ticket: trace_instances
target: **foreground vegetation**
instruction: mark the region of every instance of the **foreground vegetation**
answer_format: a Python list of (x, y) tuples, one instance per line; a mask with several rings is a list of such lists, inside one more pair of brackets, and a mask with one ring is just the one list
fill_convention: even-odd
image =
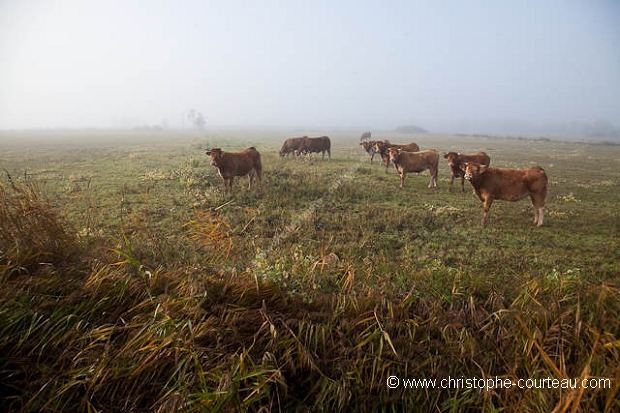
[[(90, 136), (89, 145), (60, 137), (52, 144), (44, 140), (21, 144), (6, 141), (0, 190), (0, 398), (7, 411), (253, 411), (337, 410), (374, 411), (617, 411), (620, 407), (620, 217), (618, 213), (620, 146), (576, 142), (421, 135), (414, 137), (384, 136), (395, 141), (413, 139), (423, 148), (489, 152), (494, 166), (543, 166), (551, 179), (544, 227), (533, 227), (530, 201), (493, 204), (487, 228), (480, 227), (482, 207), (467, 185), (465, 194), (447, 192), (448, 168), (442, 161), (439, 190), (427, 189), (427, 173), (408, 176), (401, 191), (396, 173), (370, 163), (357, 146), (358, 133), (334, 133), (332, 161), (304, 162), (277, 158), (281, 134), (220, 132), (206, 136)], [(222, 184), (203, 152), (208, 147), (239, 148), (255, 144), (263, 154), (264, 178), (261, 191), (247, 191), (245, 178), (235, 183), (233, 198), (222, 195)], [(608, 388), (446, 388), (406, 389), (404, 379), (460, 379), (608, 379)], [(399, 377), (399, 387), (388, 387), (389, 376)]]

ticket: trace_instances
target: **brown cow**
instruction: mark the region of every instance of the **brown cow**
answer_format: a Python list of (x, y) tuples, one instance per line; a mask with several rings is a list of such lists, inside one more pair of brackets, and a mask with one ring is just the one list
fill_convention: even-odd
[(475, 162), (479, 164), (489, 166), (490, 164), (490, 157), (484, 152), (479, 152), (475, 154), (462, 154), (454, 152), (443, 153), (443, 157), (447, 160), (450, 167), (451, 176), (448, 191), (451, 192), (453, 185), (454, 178), (461, 177), (461, 192), (464, 192), (464, 173), (460, 166), (467, 162)]
[(407, 144), (392, 144), (387, 141), (377, 141), (375, 144), (375, 149), (377, 153), (379, 153), (386, 168), (386, 172), (387, 174), (390, 161), (390, 157), (388, 151), (390, 148), (401, 149), (408, 152), (416, 152), (420, 150), (419, 146), (415, 143), (412, 142)]
[(364, 150), (370, 157), (370, 163), (372, 164), (373, 159), (376, 152), (375, 145), (376, 141), (366, 141), (360, 142), (360, 145)]
[(254, 175), (256, 175), (258, 185), (260, 188), (261, 175), (262, 171), (261, 158), (260, 154), (255, 147), (251, 147), (238, 152), (226, 152), (219, 148), (214, 148), (205, 152), (211, 159), (211, 165), (217, 167), (219, 173), (223, 180), (225, 193), (232, 193), (232, 187), (234, 176), (243, 176), (248, 175), (249, 179), (249, 189), (251, 189)]
[(298, 154), (310, 154), (316, 152), (322, 152), (322, 159), (324, 159), (325, 152), (327, 152), (330, 160), (331, 158), (331, 142), (329, 136), (321, 136), (323, 137), (312, 138), (304, 137), (297, 151)]
[(283, 144), (279, 152), (280, 157), (287, 156), (291, 153), (295, 154), (295, 153), (300, 147), (304, 138), (309, 138), (306, 136), (302, 136), (304, 137), (290, 138), (286, 139)]
[[(376, 146), (375, 146), (377, 141), (371, 140), (369, 141), (364, 141), (360, 142), (360, 146), (365, 150), (365, 152), (369, 154), (370, 158), (370, 163), (372, 164), (374, 156), (377, 152), (376, 150)], [(381, 141), (388, 144), (391, 143), (387, 140), (386, 140)]]
[(529, 195), (535, 210), (534, 222), (538, 227), (543, 224), (545, 200), (547, 192), (547, 185), (548, 179), (544, 169), (538, 166), (522, 169), (493, 168), (473, 162), (469, 162), (461, 166), (466, 179), (471, 183), (478, 198), (484, 202), (484, 214), (482, 220), (482, 226), (486, 224), (490, 207), (495, 199), (511, 201), (517, 201)]
[(428, 169), (430, 172), (430, 176), (431, 176), (428, 187), (437, 187), (437, 181), (439, 158), (438, 152), (434, 150), (429, 150), (418, 152), (408, 152), (398, 148), (391, 147), (388, 151), (390, 159), (394, 164), (400, 176), (400, 187), (402, 190), (406, 172), (413, 172), (418, 173)]

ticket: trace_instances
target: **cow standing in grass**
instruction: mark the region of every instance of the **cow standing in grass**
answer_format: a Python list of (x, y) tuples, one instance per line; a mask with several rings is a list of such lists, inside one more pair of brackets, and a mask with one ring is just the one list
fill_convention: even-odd
[(370, 157), (370, 163), (372, 164), (374, 156), (376, 153), (375, 145), (376, 141), (362, 141), (364, 142), (360, 142), (360, 145), (364, 150)]
[(465, 177), (472, 185), (477, 196), (484, 204), (484, 214), (482, 220), (482, 226), (486, 224), (490, 207), (495, 199), (511, 201), (517, 201), (529, 195), (535, 210), (534, 223), (540, 227), (543, 223), (545, 202), (548, 178), (544, 169), (538, 166), (523, 169), (491, 168), (472, 161), (461, 166)]
[(417, 152), (408, 152), (401, 149), (392, 147), (388, 151), (390, 159), (394, 164), (400, 176), (400, 188), (402, 189), (406, 173), (411, 172), (418, 173), (428, 169), (430, 173), (430, 179), (428, 187), (437, 187), (437, 182), (439, 158), (438, 152), (434, 150), (429, 150)]
[(479, 164), (489, 166), (490, 164), (490, 157), (484, 152), (479, 152), (475, 154), (462, 154), (455, 152), (443, 153), (443, 157), (447, 160), (450, 167), (451, 176), (448, 191), (451, 192), (453, 185), (454, 178), (461, 177), (461, 192), (464, 192), (464, 173), (460, 166), (467, 162), (475, 162)]
[(385, 164), (386, 169), (385, 170), (387, 174), (390, 161), (390, 156), (388, 152), (390, 148), (400, 149), (404, 151), (412, 152), (416, 152), (420, 150), (419, 146), (413, 142), (406, 144), (392, 144), (387, 141), (377, 141), (375, 144), (375, 148), (376, 152), (380, 154), (382, 160)]
[(304, 139), (309, 137), (304, 136), (303, 137), (291, 138), (286, 139), (281, 148), (279, 152), (280, 157), (287, 156), (292, 153), (294, 155), (299, 149)]
[(232, 185), (235, 176), (243, 176), (248, 175), (249, 179), (249, 189), (251, 189), (254, 176), (256, 177), (258, 186), (260, 187), (262, 168), (260, 153), (253, 146), (238, 152), (226, 152), (219, 148), (214, 148), (205, 152), (211, 159), (210, 165), (217, 167), (219, 173), (223, 180), (225, 193), (232, 193)]
[[(372, 164), (374, 156), (377, 152), (376, 147), (376, 142), (378, 141), (371, 140), (369, 141), (364, 141), (360, 142), (360, 145), (370, 157), (370, 163)], [(389, 140), (383, 140), (384, 143), (389, 144)]]
[(312, 138), (304, 137), (301, 142), (300, 146), (297, 150), (297, 154), (309, 154), (321, 152), (322, 154), (322, 159), (324, 160), (325, 151), (331, 160), (331, 142), (329, 136), (321, 136), (323, 137)]

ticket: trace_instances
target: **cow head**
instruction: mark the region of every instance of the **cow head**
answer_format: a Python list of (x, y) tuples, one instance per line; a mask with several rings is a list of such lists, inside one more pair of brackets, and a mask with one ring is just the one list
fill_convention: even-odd
[(211, 160), (210, 164), (217, 167), (218, 166), (218, 162), (221, 158), (223, 154), (223, 152), (221, 148), (212, 148), (214, 149), (207, 150), (206, 153), (209, 157), (210, 156)]
[(443, 157), (447, 160), (449, 165), (452, 167), (458, 167), (457, 159), (458, 157), (458, 153), (454, 152), (449, 152), (447, 153), (443, 153)]
[(402, 150), (399, 148), (389, 148), (388, 151), (389, 158), (391, 162), (396, 163), (396, 160), (398, 156), (401, 152)]
[(360, 144), (366, 152), (370, 154), (375, 153), (376, 153), (376, 148), (375, 146), (376, 142), (374, 141), (362, 141), (364, 142), (360, 142)]
[(460, 168), (464, 173), (464, 178), (467, 180), (471, 180), (485, 173), (488, 167), (486, 165), (482, 165), (474, 162), (468, 162), (461, 164)]

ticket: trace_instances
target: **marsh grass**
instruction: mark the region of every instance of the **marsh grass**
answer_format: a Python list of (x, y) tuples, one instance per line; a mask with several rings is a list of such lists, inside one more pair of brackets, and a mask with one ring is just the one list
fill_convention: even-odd
[(17, 181), (6, 171), (6, 184), (0, 183), (0, 263), (3, 275), (16, 275), (38, 272), (41, 266), (61, 264), (75, 253), (76, 237), (67, 229), (58, 210), (54, 209), (51, 202), (41, 194), (37, 182), (27, 178), (22, 182)]
[[(471, 193), (447, 192), (447, 167), (440, 171), (440, 189), (426, 189), (427, 174), (408, 176), (402, 191), (396, 174), (366, 160), (344, 133), (331, 161), (302, 162), (277, 157), (278, 139), (257, 134), (234, 141), (238, 147), (249, 146), (257, 136), (265, 139), (263, 189), (254, 191), (237, 181), (233, 197), (225, 196), (214, 170), (196, 153), (231, 140), (226, 134), (180, 143), (129, 146), (48, 157), (21, 179), (9, 174), (0, 187), (3, 293), (0, 297), (0, 400), (7, 411), (406, 411), (617, 411), (620, 406), (620, 319), (618, 181), (619, 152), (616, 146), (538, 141), (502, 140), (465, 141), (468, 147), (489, 151), (496, 166), (542, 163), (550, 176), (546, 223), (541, 229), (531, 226), (532, 211), (527, 202), (494, 204), (487, 228), (480, 227), (482, 205)], [(393, 374), (403, 379), (494, 378), (610, 379), (611, 389), (423, 389), (387, 388), (386, 379)], [(420, 137), (421, 147), (450, 148), (464, 144), (453, 137)]]

